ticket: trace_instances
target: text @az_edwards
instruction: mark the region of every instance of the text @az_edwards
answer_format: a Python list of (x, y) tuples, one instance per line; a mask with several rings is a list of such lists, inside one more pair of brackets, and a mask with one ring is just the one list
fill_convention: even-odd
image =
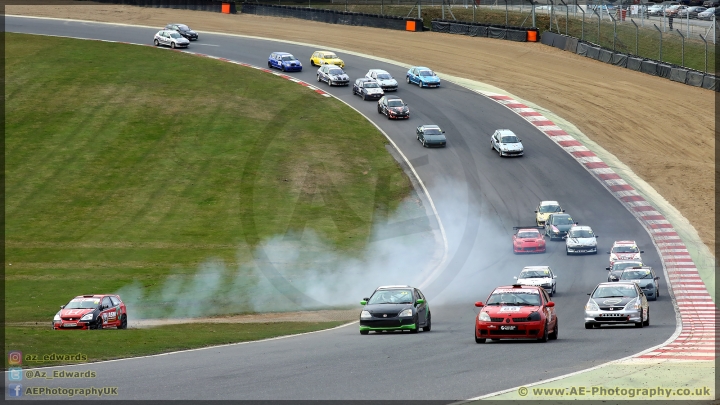
[(534, 388), (520, 387), (517, 392), (522, 397), (532, 396), (541, 397), (571, 397), (575, 396), (586, 397), (598, 396), (605, 397), (610, 396), (617, 397), (636, 398), (634, 397), (656, 398), (663, 397), (667, 398), (674, 397), (701, 397), (706, 398), (710, 397), (712, 391), (709, 387), (691, 388), (666, 388), (662, 387), (648, 388), (622, 388), (618, 387), (610, 388), (598, 386), (587, 387), (583, 386), (563, 388)]

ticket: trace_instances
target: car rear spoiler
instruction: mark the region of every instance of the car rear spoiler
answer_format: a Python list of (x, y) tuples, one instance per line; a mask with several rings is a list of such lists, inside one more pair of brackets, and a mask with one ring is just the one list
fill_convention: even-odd
[(544, 230), (545, 228), (540, 226), (534, 225), (532, 226), (523, 226), (513, 227), (513, 230), (518, 231), (516, 230), (525, 229), (533, 229)]

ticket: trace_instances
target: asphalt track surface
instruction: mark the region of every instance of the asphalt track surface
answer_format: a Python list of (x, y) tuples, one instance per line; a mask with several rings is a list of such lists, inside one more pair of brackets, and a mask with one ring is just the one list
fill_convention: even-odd
[[(411, 160), (434, 200), (447, 231), (450, 251), (448, 268), (424, 291), (432, 308), (433, 331), (416, 334), (394, 333), (359, 335), (357, 325), (297, 337), (72, 367), (97, 371), (92, 386), (120, 386), (120, 399), (426, 399), (455, 400), (469, 398), (574, 372), (633, 354), (664, 342), (676, 330), (675, 313), (662, 276), (660, 300), (651, 303), (651, 326), (642, 329), (626, 326), (584, 330), (583, 313), (588, 291), (606, 279), (607, 251), (614, 240), (635, 239), (645, 252), (643, 261), (659, 270), (663, 267), (646, 231), (622, 205), (576, 161), (534, 127), (504, 107), (472, 91), (446, 82), (439, 89), (423, 89), (404, 83), (406, 68), (341, 53), (352, 81), (372, 68), (386, 69), (400, 82), (398, 94), (411, 108), (411, 118), (406, 121), (390, 121), (377, 113), (376, 102), (360, 100), (348, 87), (331, 88), (315, 82), (315, 70), (308, 65), (313, 48), (272, 41), (202, 33), (202, 27), (192, 27), (200, 31), (200, 41), (191, 43), (190, 50), (264, 67), (272, 51), (290, 51), (303, 61), (304, 72), (289, 74), (316, 85), (353, 106), (377, 123)], [(476, 312), (472, 302), (485, 299), (494, 286), (511, 283), (524, 265), (550, 264), (558, 276), (555, 300), (560, 329), (557, 342), (505, 341), (477, 345), (471, 336)], [(592, 226), (599, 238), (599, 255), (566, 257), (563, 242), (549, 242), (546, 254), (516, 256), (511, 253), (512, 226), (533, 224), (535, 206), (542, 200), (558, 200), (577, 222)], [(46, 34), (150, 44), (157, 29), (11, 17), (4, 18), (7, 32)], [(521, 158), (500, 158), (489, 146), (489, 136), (496, 128), (509, 128), (521, 136), (527, 154)], [(424, 149), (415, 139), (415, 126), (433, 123), (445, 129), (449, 145), (444, 149)], [(41, 382), (47, 386), (82, 386), (53, 380)]]

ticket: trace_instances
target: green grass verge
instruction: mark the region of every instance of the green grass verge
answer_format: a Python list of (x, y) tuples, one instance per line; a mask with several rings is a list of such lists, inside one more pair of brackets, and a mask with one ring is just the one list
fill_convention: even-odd
[[(293, 235), (309, 230), (319, 235), (323, 248), (351, 257), (360, 256), (368, 243), (375, 216), (395, 210), (412, 191), (410, 181), (386, 149), (387, 141), (378, 130), (345, 104), (268, 73), (211, 59), (132, 45), (5, 33), (5, 173), (6, 177), (5, 270), (5, 322), (49, 322), (62, 304), (78, 294), (120, 292), (129, 285), (142, 290), (149, 317), (198, 316), (251, 312), (263, 309), (248, 301), (261, 280), (253, 268), (252, 250), (270, 237)], [(39, 330), (32, 339), (32, 351), (77, 350), (76, 334), (56, 334)], [(185, 346), (155, 344), (153, 351), (231, 341), (194, 337), (194, 326)], [(6, 338), (7, 345), (21, 345), (30, 329), (10, 329)], [(104, 333), (105, 339), (125, 339), (135, 333), (152, 335), (153, 331), (136, 331), (126, 334)], [(138, 307), (129, 307), (131, 319), (138, 319)], [(188, 310), (178, 313), (177, 302), (184, 302)]]
[[(663, 34), (663, 42), (662, 59), (660, 55), (660, 35), (651, 24), (661, 25), (661, 21), (655, 18), (645, 21), (645, 26), (636, 31), (632, 23), (618, 23), (614, 46), (616, 51), (685, 66), (700, 71), (705, 71), (705, 45), (696, 33), (685, 41), (684, 57), (681, 37), (674, 31)], [(600, 25), (600, 35), (598, 36), (597, 16), (591, 13), (586, 14), (584, 25), (579, 11), (575, 18), (571, 8), (567, 21), (567, 31), (568, 35), (583, 39), (613, 50), (613, 25), (610, 20), (606, 15)], [(497, 8), (478, 7), (473, 15), (473, 9), (457, 5), (452, 8), (452, 13), (459, 22), (475, 22), (498, 25), (506, 25), (506, 16), (503, 2)], [(532, 27), (532, 20), (529, 7), (525, 7), (524, 11), (508, 11), (507, 22), (509, 26)], [(417, 17), (417, 8), (413, 9), (411, 5), (394, 5), (389, 1), (381, 7), (383, 14), (388, 15)], [(425, 27), (431, 27), (431, 20), (442, 18), (442, 11), (439, 5), (432, 6), (422, 5), (421, 12)], [(380, 2), (373, 4), (348, 4), (347, 11), (375, 14), (381, 14)], [(550, 17), (546, 10), (536, 11), (536, 24), (541, 34), (550, 27)], [(715, 47), (712, 43), (712, 32), (708, 38), (707, 72), (712, 73), (716, 72), (715, 55)], [(553, 32), (566, 33), (566, 20), (564, 11), (554, 14)], [(322, 3), (312, 7), (342, 11), (346, 8), (344, 4), (328, 4)], [(300, 6), (309, 4), (284, 0), (283, 4)], [(446, 6), (445, 19), (452, 20), (452, 16)], [(674, 28), (682, 28), (676, 18)], [(641, 20), (635, 19), (639, 26)]]
[[(248, 324), (230, 323), (189, 324), (162, 326), (149, 329), (141, 329), (86, 331), (51, 331), (48, 321), (44, 327), (5, 327), (5, 352), (14, 351), (21, 351), (24, 358), (22, 367), (36, 367), (66, 364), (73, 364), (147, 355), (218, 345), (250, 341), (321, 330), (338, 326), (347, 322), (335, 321), (311, 323), (298, 322), (276, 323), (252, 323)], [(43, 357), (53, 355), (86, 355), (86, 361), (70, 361), (46, 360), (54, 357)], [(4, 366), (8, 366), (7, 355)]]

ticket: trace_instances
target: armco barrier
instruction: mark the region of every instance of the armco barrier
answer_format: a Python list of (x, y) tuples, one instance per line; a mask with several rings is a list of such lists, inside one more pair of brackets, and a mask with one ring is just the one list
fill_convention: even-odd
[[(394, 16), (383, 16), (374, 14), (358, 13), (301, 7), (248, 3), (242, 3), (241, 13), (269, 16), (304, 19), (308, 20), (333, 24), (374, 27), (379, 28), (401, 30), (422, 31), (422, 20), (414, 18), (397, 18)], [(414, 22), (414, 24), (407, 24), (408, 21)]]
[(703, 88), (715, 91), (719, 91), (718, 88), (718, 84), (717, 77), (710, 75), (705, 75), (703, 79), (702, 86)]
[(507, 35), (507, 30), (503, 28), (492, 27), (488, 27), (488, 38), (501, 39), (506, 39)]
[(512, 29), (507, 29), (506, 39), (513, 41), (520, 42), (527, 42), (527, 31), (516, 30)]
[(686, 84), (698, 87), (701, 87), (703, 83), (704, 75), (703, 73), (695, 71), (688, 71), (687, 74), (687, 79)]
[(643, 59), (641, 58), (635, 57), (631, 57), (629, 56), (627, 60), (627, 65), (626, 67), (631, 70), (637, 71), (641, 71), (641, 68)]
[[(501, 26), (478, 23), (465, 22), (452, 20), (452, 21), (447, 20), (433, 19), (431, 22), (432, 31), (436, 32), (466, 35), (477, 37), (487, 37), (497, 39), (505, 39), (520, 42), (529, 42), (529, 37), (533, 37), (532, 42), (537, 42), (537, 28), (528, 28), (509, 26)], [(527, 34), (532, 30), (532, 35)]]
[(652, 75), (657, 75), (657, 62), (650, 60), (643, 60), (641, 64), (641, 71), (644, 73)]
[(657, 75), (664, 78), (669, 79), (671, 74), (672, 69), (672, 65), (667, 64), (663, 63), (658, 63), (657, 66)]
[(667, 63), (616, 52), (576, 38), (548, 31), (544, 31), (541, 36), (540, 43), (568, 51), (613, 65), (648, 74), (665, 78), (673, 81), (720, 92), (720, 84), (716, 76), (702, 73)]
[(671, 80), (685, 84), (686, 84), (688, 74), (688, 70), (683, 68), (673, 67), (671, 70), (670, 76), (670, 80)]
[[(221, 12), (223, 11), (223, 2), (215, 0), (93, 0), (96, 2), (103, 3), (129, 5), (143, 7), (161, 8), (184, 9), (200, 11)], [(228, 13), (236, 13), (236, 6), (234, 2), (225, 3), (229, 5)]]
[(598, 47), (590, 46), (587, 48), (587, 52), (586, 56), (593, 59), (598, 60), (599, 56), (599, 52), (600, 50)]
[(468, 35), (478, 37), (487, 37), (488, 33), (487, 31), (487, 27), (483, 26), (469, 26), (468, 33)]

